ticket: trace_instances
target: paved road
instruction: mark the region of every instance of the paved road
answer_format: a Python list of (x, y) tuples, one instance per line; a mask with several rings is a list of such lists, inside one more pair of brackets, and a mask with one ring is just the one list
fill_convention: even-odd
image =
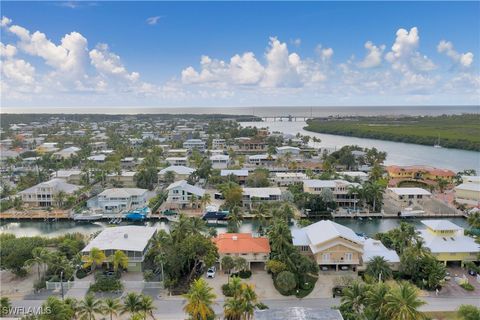
[[(463, 297), (459, 298), (453, 297), (446, 298), (434, 297), (425, 297), (426, 305), (421, 308), (422, 311), (455, 311), (462, 304), (471, 304), (480, 307), (480, 299), (477, 297)], [(185, 315), (183, 312), (184, 300), (175, 298), (165, 298), (167, 299), (155, 300), (154, 302), (156, 309), (155, 315), (162, 320), (176, 320), (185, 319)], [(271, 308), (276, 308), (296, 306), (307, 307), (330, 307), (338, 305), (341, 299), (310, 299), (306, 298), (302, 299), (288, 298), (284, 299), (266, 300), (262, 301)], [(12, 306), (15, 307), (28, 309), (40, 307), (43, 302), (42, 300), (18, 300), (12, 302)], [(222, 313), (223, 300), (218, 300), (214, 308), (217, 315)]]

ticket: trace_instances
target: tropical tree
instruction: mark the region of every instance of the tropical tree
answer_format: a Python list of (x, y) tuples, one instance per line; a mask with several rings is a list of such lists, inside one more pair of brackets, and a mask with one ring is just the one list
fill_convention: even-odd
[(343, 295), (341, 299), (342, 306), (345, 310), (349, 310), (347, 314), (351, 317), (352, 316), (357, 319), (361, 318), (363, 315), (364, 307), (366, 299), (366, 285), (358, 281), (354, 281), (349, 287), (343, 289)]
[(132, 316), (137, 313), (141, 310), (140, 296), (137, 293), (133, 292), (129, 292), (125, 297), (123, 301), (123, 306), (121, 312), (121, 314), (130, 313)]
[(95, 295), (89, 294), (79, 303), (79, 307), (78, 312), (81, 318), (83, 319), (90, 320), (94, 320), (95, 318), (95, 314), (101, 314), (102, 312), (102, 303), (99, 299), (95, 299)]
[(248, 265), (247, 260), (245, 258), (241, 257), (235, 257), (234, 260), (235, 269), (238, 271), (242, 271), (247, 269)]
[(103, 314), (109, 315), (110, 319), (111, 320), (113, 320), (113, 316), (117, 317), (122, 307), (121, 303), (118, 299), (110, 298), (110, 297), (103, 300), (102, 311)]
[(224, 311), (225, 319), (228, 320), (241, 320), (244, 313), (243, 303), (240, 299), (236, 299), (232, 298), (233, 299), (227, 299), (224, 305)]
[[(25, 261), (25, 265), (29, 266), (36, 265), (37, 269), (37, 279), (39, 280), (41, 279), (41, 269), (44, 269), (44, 266), (48, 263), (50, 256), (49, 252), (44, 248), (40, 247), (39, 247), (32, 249), (32, 258)], [(43, 273), (45, 271), (43, 270), (42, 270)]]
[[(231, 271), (235, 266), (235, 262), (231, 256), (223, 256), (221, 260), (221, 266), (225, 273), (229, 274)], [(228, 278), (230, 278), (229, 276)]]
[(388, 263), (383, 256), (375, 256), (367, 263), (366, 274), (367, 274), (380, 281), (382, 280), (389, 279), (392, 277), (392, 271)]
[(384, 320), (388, 319), (385, 314), (385, 306), (386, 302), (385, 297), (389, 291), (389, 287), (384, 282), (380, 282), (370, 286), (368, 291), (366, 294), (365, 304), (366, 303), (365, 315), (367, 319)]
[(461, 305), (459, 308), (458, 312), (458, 316), (462, 318), (464, 320), (476, 320), (480, 319), (480, 308), (477, 307), (472, 305)]
[(129, 260), (127, 255), (121, 250), (116, 250), (114, 254), (111, 256), (111, 260), (113, 267), (113, 268), (116, 273), (119, 269), (126, 269), (128, 266), (128, 262)]
[(154, 320), (153, 311), (155, 308), (153, 304), (153, 299), (149, 296), (145, 295), (141, 295), (140, 297), (139, 306), (139, 312), (140, 310), (143, 316), (143, 320), (146, 320), (148, 314)]
[(417, 320), (426, 318), (424, 314), (417, 309), (426, 303), (420, 299), (419, 300), (417, 289), (411, 284), (407, 282), (400, 282), (398, 285), (391, 289), (385, 297), (386, 301), (385, 304), (386, 315), (393, 320)]
[(175, 172), (173, 171), (167, 171), (164, 175), (164, 180), (165, 182), (170, 184), (174, 182), (175, 180)]
[(1, 297), (0, 300), (0, 316), (3, 317), (7, 316), (10, 313), (11, 307), (12, 306), (9, 298), (7, 297)]
[[(74, 315), (73, 311), (67, 303), (58, 298), (54, 296), (49, 296), (46, 301), (42, 305), (42, 310), (49, 310), (49, 312), (42, 313), (39, 317), (40, 320), (71, 320)], [(85, 319), (88, 320), (87, 316)]]
[(68, 297), (66, 298), (65, 298), (64, 302), (68, 307), (71, 311), (73, 320), (74, 319), (76, 319), (79, 311), (79, 302), (74, 298)]
[(200, 199), (200, 203), (202, 208), (204, 208), (211, 203), (211, 195), (209, 193), (205, 193)]
[(198, 320), (205, 320), (209, 319), (214, 316), (214, 312), (212, 306), (216, 297), (212, 289), (202, 277), (198, 279), (193, 281), (187, 294), (183, 295), (187, 300), (184, 310), (190, 317), (191, 319)]
[(242, 302), (242, 306), (244, 315), (244, 319), (248, 320), (253, 319), (253, 317), (254, 311), (258, 304), (258, 297), (254, 289), (254, 285), (252, 284), (247, 284), (243, 283), (242, 286), (241, 294), (240, 299)]
[(352, 197), (356, 197), (357, 201), (354, 201), (354, 210), (356, 210), (356, 206), (357, 202), (361, 203), (363, 194), (361, 186), (354, 185), (350, 185), (348, 189), (348, 195)]
[(289, 271), (281, 271), (275, 278), (275, 282), (280, 292), (285, 294), (289, 293), (294, 289), (295, 289), (297, 285), (297, 281), (295, 275), (295, 274)]
[(384, 186), (377, 182), (368, 182), (366, 188), (366, 192), (368, 193), (372, 200), (372, 209), (374, 212), (377, 208), (377, 204), (381, 201), (383, 196)]
[(445, 189), (449, 184), (448, 180), (447, 180), (443, 178), (439, 178), (437, 179), (436, 180), (438, 189), (439, 189), (441, 193), (443, 193)]
[(228, 226), (229, 232), (237, 232), (240, 227), (241, 223), (243, 219), (243, 215), (240, 208), (241, 207), (235, 206), (233, 207), (232, 207), (228, 216)]
[(64, 203), (67, 196), (67, 194), (63, 191), (59, 191), (56, 195), (56, 199), (57, 205), (59, 208), (63, 208), (64, 207)]
[(93, 271), (94, 270), (99, 266), (101, 266), (106, 259), (105, 253), (101, 250), (98, 248), (92, 248), (89, 253), (88, 255), (83, 257), (84, 262), (83, 267), (86, 268), (91, 267)]

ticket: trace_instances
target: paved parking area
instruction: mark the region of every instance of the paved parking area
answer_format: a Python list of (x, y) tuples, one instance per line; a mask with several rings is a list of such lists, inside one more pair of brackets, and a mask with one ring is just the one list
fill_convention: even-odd
[[(480, 300), (480, 282), (477, 281), (476, 277), (468, 275), (467, 270), (459, 267), (453, 268), (448, 268), (452, 279), (446, 282), (445, 286), (442, 288), (438, 294), (439, 297), (479, 297)], [(464, 274), (471, 285), (475, 287), (475, 291), (468, 291), (459, 286), (454, 279), (457, 275), (457, 277), (463, 278)], [(436, 292), (428, 292), (427, 295), (430, 296), (436, 296)]]

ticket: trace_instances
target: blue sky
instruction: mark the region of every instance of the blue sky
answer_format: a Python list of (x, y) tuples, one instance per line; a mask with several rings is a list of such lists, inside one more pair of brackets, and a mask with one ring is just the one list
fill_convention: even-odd
[(479, 104), (480, 85), (479, 72), (480, 2), (200, 2), (2, 2), (2, 105), (12, 107), (53, 106), (228, 106), (275, 105), (356, 105)]

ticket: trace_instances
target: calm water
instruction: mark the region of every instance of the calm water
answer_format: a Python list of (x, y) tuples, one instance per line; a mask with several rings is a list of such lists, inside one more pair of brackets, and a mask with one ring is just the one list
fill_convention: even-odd
[(311, 142), (311, 146), (334, 149), (338, 149), (346, 145), (357, 145), (361, 147), (375, 147), (380, 150), (387, 152), (386, 164), (405, 165), (428, 165), (436, 167), (449, 169), (456, 172), (473, 168), (480, 172), (480, 152), (461, 150), (457, 149), (437, 148), (430, 146), (371, 139), (316, 133), (303, 130), (306, 125), (304, 121), (292, 122), (277, 122), (269, 121), (267, 122), (242, 122), (243, 126), (269, 127), (270, 131), (278, 131), (294, 135), (298, 133), (322, 139), (320, 143), (315, 143)]
[(274, 115), (311, 116), (320, 117), (342, 115), (342, 116), (353, 115), (369, 116), (376, 115), (432, 115), (451, 114), (474, 113), (480, 113), (480, 107), (478, 106), (379, 106), (325, 106), (319, 107), (301, 106), (279, 107), (180, 107), (102, 107), (84, 107), (83, 106), (62, 108), (48, 107), (13, 108), (5, 107), (1, 108), (3, 113), (39, 113), (39, 109), (43, 113), (64, 113), (71, 114), (75, 113), (106, 114), (184, 114), (220, 114), (270, 116)]
[[(0, 233), (11, 233), (20, 236), (35, 236), (39, 235), (53, 237), (68, 233), (76, 232), (88, 235), (105, 228), (109, 225), (103, 222), (87, 223), (80, 223), (60, 221), (58, 222), (29, 221), (27, 222), (0, 222)], [(423, 227), (419, 219), (410, 219), (406, 220), (396, 219), (374, 219), (370, 220), (366, 219), (362, 220), (343, 218), (334, 220), (338, 223), (344, 225), (359, 233), (364, 233), (371, 236), (378, 232), (384, 232), (392, 229), (398, 226), (401, 221), (407, 221), (412, 223), (418, 228)], [(249, 221), (245, 221), (240, 228), (240, 232), (250, 232), (259, 230), (256, 222)], [(149, 222), (145, 225), (154, 226), (160, 229), (167, 230), (170, 228), (168, 222)], [(450, 221), (462, 227), (468, 227), (467, 221), (462, 218), (449, 218)], [(219, 234), (227, 231), (225, 226), (216, 227)], [(295, 225), (290, 228), (297, 228)]]

